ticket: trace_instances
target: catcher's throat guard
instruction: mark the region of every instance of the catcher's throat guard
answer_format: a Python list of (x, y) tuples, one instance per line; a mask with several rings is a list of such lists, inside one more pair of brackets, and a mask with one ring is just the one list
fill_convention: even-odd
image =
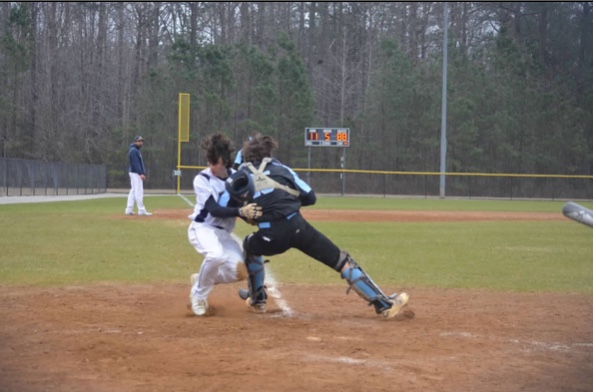
[(354, 290), (362, 298), (369, 302), (369, 306), (374, 305), (376, 313), (380, 314), (384, 311), (390, 309), (392, 305), (391, 299), (396, 296), (395, 294), (389, 297), (385, 295), (362, 268), (345, 252), (341, 252), (341, 255), (347, 259), (348, 268), (341, 273), (341, 277), (346, 280), (349, 286), (346, 292), (347, 295), (350, 290)]

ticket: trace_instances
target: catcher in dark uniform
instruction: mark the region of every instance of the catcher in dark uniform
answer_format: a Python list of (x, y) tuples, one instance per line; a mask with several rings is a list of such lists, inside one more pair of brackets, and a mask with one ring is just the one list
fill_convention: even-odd
[(236, 172), (226, 180), (226, 189), (232, 197), (241, 202), (255, 203), (262, 208), (262, 216), (253, 221), (259, 230), (244, 239), (243, 246), (248, 274), (248, 304), (257, 312), (266, 312), (267, 293), (264, 286), (265, 273), (263, 256), (271, 256), (283, 253), (291, 248), (295, 248), (339, 273), (352, 290), (374, 307), (377, 314), (381, 314), (386, 318), (394, 318), (407, 303), (409, 298), (408, 293), (385, 295), (367, 274), (346, 251), (339, 249), (333, 242), (307, 222), (300, 213), (300, 207), (316, 204), (316, 195), (309, 185), (300, 179), (294, 171), (271, 156), (278, 143), (270, 136), (257, 135), (244, 143), (242, 150), (242, 163)]

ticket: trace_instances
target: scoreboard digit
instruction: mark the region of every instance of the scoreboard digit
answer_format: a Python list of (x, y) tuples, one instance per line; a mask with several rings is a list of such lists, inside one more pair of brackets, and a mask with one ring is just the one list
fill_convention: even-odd
[(305, 146), (328, 147), (350, 147), (350, 128), (305, 128)]

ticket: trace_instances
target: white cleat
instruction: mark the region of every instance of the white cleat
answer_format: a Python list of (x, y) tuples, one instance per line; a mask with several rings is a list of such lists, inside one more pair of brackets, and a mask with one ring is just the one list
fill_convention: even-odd
[(409, 298), (409, 296), (407, 293), (403, 292), (395, 299), (391, 300), (392, 304), (393, 303), (392, 307), (382, 312), (383, 316), (388, 319), (391, 318), (395, 317), (408, 302)]
[(131, 216), (136, 214), (135, 213), (131, 211), (132, 212), (125, 212), (125, 215)]
[(190, 309), (194, 315), (199, 316), (204, 316), (208, 315), (209, 305), (207, 300), (202, 300), (194, 298), (192, 294), (192, 291), (196, 284), (198, 280), (199, 274), (194, 272), (190, 277), (191, 290), (190, 297)]
[(194, 315), (199, 316), (206, 316), (208, 312), (209, 308), (208, 301), (206, 300), (202, 300), (191, 297), (191, 309)]
[(139, 215), (142, 216), (149, 216), (153, 215), (152, 213), (145, 211), (141, 212), (139, 212)]

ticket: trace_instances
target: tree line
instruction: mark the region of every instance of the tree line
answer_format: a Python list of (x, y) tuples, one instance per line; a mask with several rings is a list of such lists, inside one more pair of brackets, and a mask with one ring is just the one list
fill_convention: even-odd
[[(126, 153), (134, 135), (141, 134), (147, 139), (143, 151), (150, 178), (149, 187), (170, 186), (177, 161), (178, 93), (191, 94), (190, 142), (182, 145), (182, 164), (205, 165), (199, 139), (212, 132), (228, 133), (238, 147), (254, 131), (274, 135), (281, 144), (276, 156), (289, 165), (306, 168), (308, 158), (312, 167), (339, 168), (342, 148), (312, 148), (309, 155), (304, 145), (304, 127), (343, 127), (351, 129), (351, 145), (346, 152), (346, 168), (399, 171), (439, 171), (440, 157), (442, 65), (445, 2), (1, 2), (0, 7), (0, 135), (5, 157), (108, 165), (110, 186), (126, 184)], [(447, 172), (562, 174), (592, 175), (592, 2), (448, 2)]]

